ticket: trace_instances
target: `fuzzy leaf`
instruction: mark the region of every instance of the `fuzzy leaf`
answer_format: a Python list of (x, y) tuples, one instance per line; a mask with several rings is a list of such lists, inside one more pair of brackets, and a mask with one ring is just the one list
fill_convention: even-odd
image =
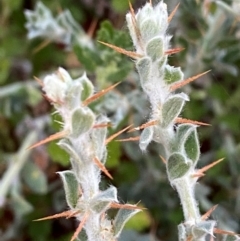
[(213, 230), (216, 223), (215, 221), (210, 220), (208, 221), (203, 221), (198, 224), (194, 226), (193, 226), (191, 231), (193, 236), (196, 240), (204, 238), (207, 234), (213, 235)]
[(126, 222), (134, 215), (140, 211), (141, 210), (134, 210), (124, 209), (120, 209), (117, 214), (114, 220), (113, 229), (114, 227), (114, 236), (115, 238), (119, 237), (120, 234)]
[(161, 125), (163, 128), (167, 128), (175, 119), (180, 113), (186, 100), (187, 100), (187, 96), (183, 94), (177, 94), (168, 98), (168, 100), (163, 104), (162, 111), (162, 121)]
[(81, 84), (76, 82), (72, 84), (71, 85), (68, 89), (66, 95), (66, 99), (65, 97), (68, 106), (69, 106), (70, 109), (73, 109), (79, 106), (80, 106), (81, 100), (81, 94), (83, 90), (83, 88)]
[(78, 161), (79, 161), (80, 164), (81, 162), (81, 161), (78, 154), (77, 153), (72, 146), (69, 140), (65, 139), (61, 139), (63, 140), (60, 140), (57, 144), (63, 149), (74, 159)]
[(80, 233), (78, 235), (77, 240), (80, 241), (88, 241), (88, 238), (85, 230), (83, 228)]
[(161, 58), (157, 60), (157, 65), (159, 69), (158, 68), (159, 72), (159, 76), (161, 76), (163, 72), (163, 66), (164, 68), (167, 62), (167, 57), (166, 56), (162, 56)]
[(95, 197), (94, 198), (91, 203), (91, 206), (94, 211), (98, 213), (101, 213), (106, 210), (107, 207), (113, 202), (117, 202), (117, 190), (113, 185), (106, 190), (101, 192)]
[(86, 108), (85, 109), (81, 108), (78, 108), (73, 112), (72, 117), (72, 131), (71, 136), (72, 136), (76, 138), (80, 135), (88, 131), (92, 126), (94, 122), (94, 115), (90, 109)]
[[(105, 142), (107, 134), (107, 127), (102, 127), (100, 128), (96, 128), (92, 129), (91, 134), (91, 138), (94, 151), (95, 155), (102, 161), (103, 159), (104, 153), (105, 155), (106, 147)], [(102, 115), (98, 116), (96, 121), (95, 124), (98, 125), (102, 124), (106, 124), (109, 120), (108, 118)]]
[(141, 150), (144, 151), (145, 151), (150, 142), (152, 141), (153, 137), (153, 129), (152, 127), (148, 127), (144, 129), (141, 134), (139, 144)]
[(197, 133), (196, 126), (191, 124), (182, 124), (178, 126), (176, 134), (176, 137), (173, 144), (172, 145), (172, 152), (178, 152), (185, 153), (189, 159), (190, 159), (194, 162), (192, 163), (196, 163), (199, 158), (200, 153), (200, 149), (198, 137)]
[(144, 42), (146, 42), (154, 37), (158, 35), (159, 30), (158, 26), (155, 22), (155, 21), (151, 19), (146, 19), (148, 20), (143, 21), (140, 26), (140, 28), (141, 36)]
[(63, 182), (65, 193), (67, 203), (70, 208), (73, 209), (76, 207), (80, 195), (79, 190), (79, 185), (74, 173), (71, 171), (65, 171), (61, 172), (58, 172), (60, 175)]
[(175, 179), (181, 178), (182, 177), (187, 173), (191, 166), (190, 163), (188, 163), (182, 154), (178, 153), (173, 153), (169, 158), (167, 162), (167, 170), (169, 178), (172, 182)]
[(169, 84), (179, 81), (183, 79), (183, 72), (182, 72), (180, 67), (178, 67), (176, 68), (169, 65), (166, 65), (165, 68), (164, 73), (164, 77), (165, 83)]
[(27, 185), (32, 191), (36, 193), (43, 194), (47, 192), (47, 179), (44, 172), (38, 166), (32, 162), (27, 162), (24, 166), (22, 170), (22, 177)]
[(136, 66), (137, 69), (140, 76), (141, 84), (141, 85), (143, 89), (147, 89), (147, 84), (149, 84), (149, 77), (151, 70), (151, 65), (152, 63), (150, 58), (148, 57), (144, 57), (137, 61)]
[(178, 125), (174, 142), (172, 145), (172, 152), (182, 152), (183, 150), (184, 144), (187, 138), (194, 127), (193, 125), (187, 124), (182, 124)]
[(162, 57), (164, 53), (163, 52), (163, 41), (161, 37), (157, 37), (155, 38), (150, 40), (147, 44), (146, 49), (147, 55), (151, 58), (153, 62), (157, 59), (158, 59)]
[(196, 128), (194, 128), (191, 132), (184, 144), (185, 150), (186, 153), (189, 159), (193, 161), (193, 163), (197, 163), (198, 160), (200, 155), (200, 147), (197, 132)]
[(15, 214), (17, 218), (21, 218), (26, 215), (33, 211), (33, 207), (30, 203), (25, 200), (23, 196), (16, 192), (12, 192), (11, 195), (11, 199), (9, 201), (10, 206), (11, 206), (14, 211), (14, 215)]
[[(81, 96), (81, 100), (83, 101), (92, 95), (94, 91), (94, 87), (91, 81), (87, 78), (86, 74), (85, 74), (78, 80), (81, 82), (83, 89)], [(75, 81), (77, 81), (76, 79)]]

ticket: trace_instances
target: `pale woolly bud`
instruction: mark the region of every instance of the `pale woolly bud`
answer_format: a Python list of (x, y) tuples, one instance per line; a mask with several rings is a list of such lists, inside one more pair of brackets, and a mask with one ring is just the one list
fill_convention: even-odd
[(51, 75), (46, 76), (43, 81), (44, 82), (44, 86), (43, 89), (46, 94), (48, 98), (54, 102), (63, 102), (65, 98), (66, 94), (66, 90), (67, 91), (72, 80), (70, 76), (66, 70), (62, 68), (59, 68), (57, 73), (55, 73)]
[[(131, 14), (129, 12), (126, 16), (126, 18), (128, 26), (134, 45), (136, 48), (137, 52), (142, 53), (142, 51), (144, 51), (146, 44), (147, 46), (148, 41), (157, 36), (164, 36), (168, 26), (168, 16), (166, 4), (162, 2), (160, 2), (154, 7), (149, 3), (148, 3), (141, 9), (138, 12), (135, 16), (135, 21), (133, 18)], [(168, 44), (168, 39), (166, 39), (166, 40)]]

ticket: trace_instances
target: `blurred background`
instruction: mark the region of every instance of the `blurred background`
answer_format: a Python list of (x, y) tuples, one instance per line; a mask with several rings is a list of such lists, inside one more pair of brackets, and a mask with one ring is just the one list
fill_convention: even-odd
[[(98, 39), (132, 51), (133, 47), (125, 24), (125, 15), (129, 8), (127, 0), (59, 0), (38, 2), (33, 0), (1, 0), (0, 5), (0, 241), (11, 241), (66, 241), (70, 239), (76, 227), (75, 221), (62, 219), (38, 222), (32, 220), (64, 211), (67, 207), (61, 181), (56, 172), (70, 168), (67, 154), (53, 142), (29, 151), (27, 147), (59, 130), (58, 117), (53, 111), (52, 107), (42, 95), (40, 87), (34, 77), (42, 78), (46, 75), (55, 71), (60, 66), (66, 68), (75, 79), (85, 71), (98, 91), (119, 81), (123, 81), (117, 88), (92, 106), (95, 111), (105, 113), (111, 118), (113, 125), (109, 130), (109, 135), (130, 124), (137, 126), (146, 122), (150, 111), (148, 101), (140, 89), (137, 74), (132, 60), (98, 43)], [(240, 63), (240, 1), (182, 0), (168, 30), (168, 34), (172, 36), (172, 47), (181, 47), (185, 50), (168, 58), (170, 63), (183, 69), (186, 78), (208, 70), (210, 72), (182, 90), (189, 94), (191, 100), (184, 108), (183, 117), (208, 123), (211, 127), (199, 127), (199, 133), (202, 153), (199, 168), (224, 156), (225, 160), (212, 169), (202, 178), (196, 188), (196, 196), (202, 214), (218, 203), (217, 209), (211, 214), (220, 228), (240, 233)], [(127, 224), (120, 241), (148, 241), (158, 240), (173, 241), (177, 240), (177, 225), (184, 219), (177, 194), (167, 180), (164, 163), (159, 159), (161, 148), (152, 142), (147, 153), (141, 153), (137, 142), (129, 142), (121, 143), (113, 140), (108, 146), (109, 155), (106, 166), (114, 178), (113, 182), (103, 175), (102, 180), (103, 187), (112, 184), (118, 188), (120, 202), (140, 203), (146, 210), (132, 218)], [(174, 0), (167, 0), (169, 14), (180, 1)], [(135, 11), (146, 2), (142, 0), (136, 0), (131, 2)], [(121, 138), (140, 135), (138, 133), (122, 134)], [(226, 240), (221, 236), (217, 236), (215, 240)]]

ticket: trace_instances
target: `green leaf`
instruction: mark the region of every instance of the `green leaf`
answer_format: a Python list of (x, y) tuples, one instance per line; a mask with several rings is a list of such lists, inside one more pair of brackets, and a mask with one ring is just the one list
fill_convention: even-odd
[(129, 6), (129, 1), (127, 0), (120, 0), (122, 1), (116, 0), (112, 0), (111, 3), (112, 6), (115, 12), (119, 13), (123, 13), (122, 14), (126, 12), (128, 10)]
[(126, 222), (134, 215), (140, 211), (138, 210), (121, 209), (120, 209), (117, 214), (114, 220), (113, 226), (114, 230), (114, 237), (117, 238), (118, 238)]
[(189, 170), (191, 166), (190, 163), (188, 163), (182, 154), (178, 153), (175, 153), (171, 155), (167, 161), (167, 170), (169, 178), (172, 182), (175, 178), (176, 179), (183, 177)]
[(44, 172), (35, 164), (34, 163), (29, 161), (24, 166), (22, 170), (22, 177), (25, 182), (30, 189), (36, 193), (43, 194), (45, 194), (47, 191), (47, 179)]
[(80, 195), (79, 190), (79, 185), (75, 175), (72, 171), (61, 171), (63, 172), (58, 172), (60, 175), (63, 182), (65, 193), (67, 203), (70, 208), (73, 209), (76, 207)]
[(51, 142), (50, 142), (47, 147), (48, 153), (52, 160), (57, 163), (62, 164), (60, 165), (65, 166), (69, 165), (69, 157), (68, 153), (61, 148), (55, 141)]
[(71, 136), (75, 137), (76, 138), (88, 131), (89, 131), (93, 124), (95, 119), (93, 112), (90, 109), (86, 108), (76, 108), (72, 114), (72, 131)]
[(80, 233), (78, 235), (77, 240), (80, 241), (88, 241), (89, 240), (87, 236), (86, 232), (83, 228)]
[(150, 142), (152, 141), (153, 137), (153, 129), (151, 126), (146, 128), (142, 131), (140, 138), (139, 145), (141, 150), (144, 151), (145, 151)]
[[(97, 39), (104, 42), (110, 43), (116, 46), (127, 49), (132, 47), (132, 43), (128, 34), (126, 31), (119, 30), (115, 29), (111, 22), (107, 20), (101, 22), (100, 28), (97, 33)], [(106, 46), (100, 45), (99, 44), (99, 49), (107, 49), (111, 52), (115, 54), (114, 55), (118, 56), (120, 55), (113, 50), (105, 47)], [(126, 59), (126, 57), (122, 55), (119, 60), (122, 59)]]
[(168, 98), (166, 102), (163, 104), (162, 111), (162, 119), (161, 126), (164, 128), (166, 128), (177, 118), (181, 111), (184, 105), (186, 100), (188, 100), (187, 95), (186, 95), (182, 93), (180, 94), (176, 94)]
[(150, 40), (147, 44), (146, 49), (147, 55), (151, 58), (153, 62), (162, 57), (164, 53), (162, 52), (164, 51), (163, 46), (163, 41), (161, 37), (157, 37), (155, 38)]
[(10, 204), (14, 211), (14, 214), (19, 218), (21, 218), (32, 211), (33, 211), (33, 208), (31, 204), (24, 199), (19, 193), (13, 192), (11, 194)]
[(100, 61), (99, 56), (98, 58), (98, 53), (87, 48), (85, 48), (79, 45), (75, 45), (73, 49), (74, 49), (74, 52), (76, 55), (81, 64), (83, 65), (86, 70), (90, 72), (94, 72)]
[[(5, 83), (7, 79), (8, 75), (9, 76), (11, 64), (10, 65), (10, 60), (8, 59), (4, 56), (2, 56), (6, 58), (2, 58), (1, 56), (0, 61), (0, 83), (1, 85)], [(0, 46), (0, 50), (3, 54), (4, 52), (3, 48), (1, 48)]]
[(175, 82), (179, 81), (183, 79), (183, 72), (182, 72), (180, 67), (178, 67), (176, 68), (169, 65), (167, 65), (165, 66), (164, 75), (164, 79), (165, 83), (170, 84), (171, 84)]
[(106, 164), (106, 167), (111, 169), (112, 168), (117, 167), (120, 163), (121, 150), (121, 146), (120, 142), (113, 141), (108, 144), (108, 152)]
[(146, 211), (139, 212), (135, 215), (125, 224), (125, 228), (128, 229), (133, 229), (139, 232), (143, 231), (150, 227), (151, 225), (151, 218), (149, 213), (145, 210)]

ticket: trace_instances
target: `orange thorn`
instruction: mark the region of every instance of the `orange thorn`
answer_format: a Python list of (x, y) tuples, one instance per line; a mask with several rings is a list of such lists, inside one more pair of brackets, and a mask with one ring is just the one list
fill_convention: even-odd
[(136, 141), (140, 140), (140, 136), (135, 136), (137, 137), (132, 137), (124, 139), (119, 139), (115, 141), (122, 142), (132, 141)]
[(132, 17), (133, 15), (135, 19), (135, 15), (133, 7), (130, 0), (128, 1), (129, 5), (129, 7)]
[(193, 236), (190, 235), (187, 239), (187, 241), (192, 241), (193, 240)]
[(83, 218), (80, 223), (78, 227), (75, 232), (70, 241), (74, 241), (77, 237), (78, 235), (81, 231), (83, 227), (86, 222), (88, 217), (90, 216), (88, 215), (90, 214), (86, 213), (85, 214), (83, 217)]
[(34, 75), (34, 79), (39, 83), (39, 85), (43, 87), (44, 85), (43, 81), (35, 76)]
[(72, 211), (70, 210), (68, 211), (67, 211), (57, 214), (53, 215), (38, 219), (32, 221), (41, 221), (53, 219), (63, 217), (69, 217), (67, 216), (71, 215)]
[(169, 24), (175, 14), (180, 4), (179, 2), (177, 5), (168, 17), (168, 22)]
[(43, 96), (48, 102), (61, 105), (63, 104), (63, 102), (58, 100), (57, 101), (53, 100), (46, 95), (47, 94), (42, 94)]
[(175, 91), (176, 89), (180, 88), (193, 81), (202, 76), (211, 71), (212, 70), (208, 70), (208, 71), (202, 73), (189, 78), (180, 82), (178, 82), (172, 85), (170, 88), (171, 91)]
[(94, 128), (99, 128), (110, 127), (113, 125), (110, 123), (100, 123), (102, 124), (97, 124), (92, 127)]
[(101, 91), (86, 99), (82, 104), (84, 106), (86, 106), (94, 101), (104, 95), (110, 91), (118, 85), (121, 83), (119, 82), (103, 90), (101, 90)]
[(51, 135), (45, 139), (40, 141), (39, 142), (34, 144), (27, 148), (27, 150), (29, 150), (36, 147), (41, 145), (44, 144), (48, 143), (48, 142), (62, 138), (69, 134), (69, 131), (64, 130), (64, 131), (59, 132), (52, 135)]
[(111, 44), (100, 41), (97, 41), (100, 43), (111, 48), (120, 53), (130, 57), (136, 59), (143, 57), (143, 55), (141, 55), (135, 52), (124, 50), (126, 49), (121, 48)]
[(145, 208), (138, 207), (137, 205), (125, 204), (113, 203), (115, 202), (111, 203), (110, 207), (112, 208), (125, 209), (135, 210), (140, 209), (138, 210), (142, 210)]
[(201, 173), (196, 173), (192, 175), (193, 178), (197, 177), (198, 178), (205, 176), (205, 174)]
[(42, 94), (42, 95), (47, 101), (51, 103), (52, 102), (53, 103), (57, 103), (57, 102), (49, 98), (46, 94)]
[(113, 178), (106, 168), (97, 157), (94, 157), (93, 159), (95, 163), (106, 175), (107, 176), (111, 179), (113, 179)]
[(208, 219), (208, 218), (211, 214), (216, 208), (218, 205), (215, 205), (207, 211), (204, 215), (202, 215), (201, 219), (204, 220)]
[(98, 19), (93, 19), (88, 30), (87, 29), (87, 34), (91, 39), (93, 36), (94, 32), (95, 32), (98, 21)]
[(134, 27), (135, 33), (136, 31), (137, 40), (142, 50), (143, 50), (143, 45), (141, 37), (141, 34), (139, 28), (137, 27), (137, 23), (135, 14), (134, 10), (130, 1), (129, 2), (129, 7), (131, 15), (132, 21)]
[(184, 123), (188, 123), (196, 125), (210, 126), (212, 125), (202, 122), (200, 122), (187, 119), (179, 117), (175, 119), (175, 123), (182, 123), (180, 124)]
[(222, 230), (217, 228), (214, 228), (214, 233), (224, 234), (233, 235), (233, 236), (236, 235), (240, 235), (240, 234), (234, 233), (236, 232)]
[(167, 162), (165, 158), (160, 155), (159, 156), (165, 165), (166, 163), (167, 165)]
[(205, 172), (214, 166), (221, 162), (224, 158), (222, 158), (218, 160), (202, 168), (198, 170), (197, 169), (197, 173), (201, 173), (200, 174)]
[(141, 126), (130, 129), (128, 132), (133, 132), (134, 131), (143, 129), (147, 127), (156, 125), (158, 121), (156, 120), (152, 120), (148, 122), (141, 125)]
[(82, 211), (78, 210), (74, 212), (72, 212), (69, 216), (65, 217), (68, 219), (76, 215), (77, 214), (78, 214)]
[(182, 48), (178, 47), (180, 48), (169, 49), (165, 51), (165, 55), (168, 55), (175, 54), (184, 50), (186, 48)]
[(115, 138), (128, 129), (133, 125), (129, 125), (129, 126), (125, 128), (122, 130), (121, 130), (118, 132), (109, 137), (105, 140), (105, 145), (106, 145)]
[(36, 47), (33, 49), (32, 54), (36, 54), (37, 53), (44, 48), (49, 45), (52, 41), (47, 39), (48, 40), (45, 40)]
[(152, 6), (152, 0), (149, 0), (150, 5)]

